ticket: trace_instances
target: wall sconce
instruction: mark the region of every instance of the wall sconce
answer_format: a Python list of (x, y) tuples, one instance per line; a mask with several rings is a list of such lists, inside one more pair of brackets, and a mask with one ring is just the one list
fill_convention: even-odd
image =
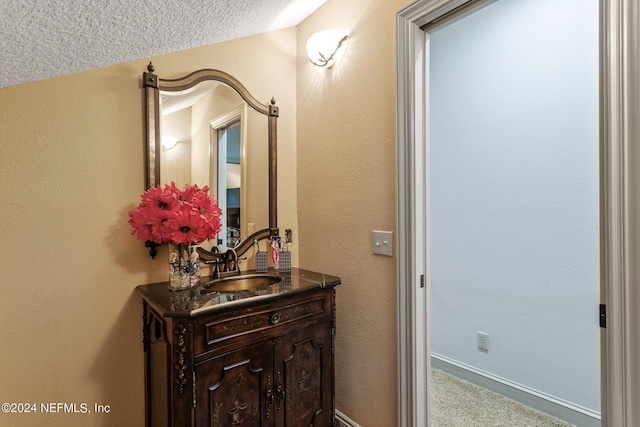
[(170, 150), (176, 146), (178, 142), (178, 140), (172, 137), (168, 136), (162, 136), (162, 151), (166, 151)]
[(330, 68), (341, 59), (345, 51), (348, 37), (343, 32), (336, 30), (326, 30), (313, 34), (308, 40), (306, 46), (308, 55), (311, 62), (318, 67), (325, 67)]

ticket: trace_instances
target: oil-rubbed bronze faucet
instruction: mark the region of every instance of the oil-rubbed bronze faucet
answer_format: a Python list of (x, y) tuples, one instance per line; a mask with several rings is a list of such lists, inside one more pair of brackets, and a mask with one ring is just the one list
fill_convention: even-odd
[(240, 275), (241, 273), (239, 266), (237, 252), (233, 249), (229, 249), (222, 254), (215, 245), (210, 252), (200, 247), (196, 249), (201, 260), (206, 264), (214, 264), (213, 280), (226, 277)]

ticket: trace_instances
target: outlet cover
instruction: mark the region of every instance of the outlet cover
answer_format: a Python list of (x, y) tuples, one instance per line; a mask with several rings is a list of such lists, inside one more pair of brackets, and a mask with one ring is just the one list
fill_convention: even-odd
[(389, 256), (393, 256), (393, 233), (390, 231), (373, 231), (373, 241), (372, 250), (374, 254)]
[(489, 351), (488, 344), (489, 339), (487, 333), (485, 333), (478, 331), (477, 336), (477, 343), (478, 349), (482, 351), (487, 352)]

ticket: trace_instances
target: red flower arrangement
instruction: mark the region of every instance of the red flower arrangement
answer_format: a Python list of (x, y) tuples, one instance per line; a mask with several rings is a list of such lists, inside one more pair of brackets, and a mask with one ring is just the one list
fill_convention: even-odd
[(208, 194), (208, 187), (206, 186), (201, 189), (196, 185), (186, 185), (182, 191), (172, 181), (171, 185), (165, 185), (163, 190), (160, 185), (149, 189), (141, 195), (141, 202), (135, 210), (129, 212), (129, 223), (134, 229), (131, 234), (137, 234), (137, 239), (158, 244), (168, 243), (176, 245), (185, 244), (196, 244), (215, 238), (222, 226), (220, 218), (222, 212), (215, 199)]

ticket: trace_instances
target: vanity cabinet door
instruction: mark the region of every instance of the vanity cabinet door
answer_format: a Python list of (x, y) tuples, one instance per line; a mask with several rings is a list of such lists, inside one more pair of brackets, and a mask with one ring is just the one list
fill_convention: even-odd
[(195, 369), (195, 427), (213, 427), (232, 426), (242, 427), (273, 426), (273, 345), (271, 340), (226, 353), (196, 364)]
[(279, 425), (289, 427), (326, 427), (333, 426), (333, 356), (332, 347), (331, 324), (324, 322), (304, 329), (279, 338), (275, 341), (275, 373), (276, 417)]

